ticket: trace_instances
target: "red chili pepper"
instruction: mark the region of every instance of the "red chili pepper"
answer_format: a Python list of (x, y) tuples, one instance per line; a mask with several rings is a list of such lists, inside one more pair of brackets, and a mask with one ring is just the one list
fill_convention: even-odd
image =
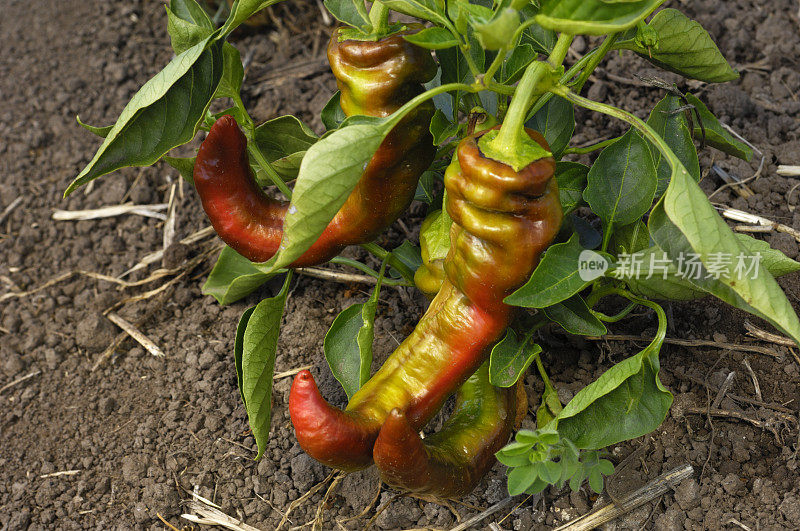
[[(317, 241), (291, 267), (309, 266), (330, 260), (347, 246), (371, 241), (406, 209), (413, 198), (419, 178), (433, 160), (436, 151), (428, 128), (434, 111), (432, 103), (426, 102), (413, 110), (388, 134), (367, 166), (353, 191)], [(229, 246), (253, 262), (266, 262), (276, 253), (283, 234), (283, 221), (289, 204), (266, 195), (256, 183), (249, 162), (246, 139), (231, 116), (223, 116), (214, 125), (199, 149), (194, 168), (194, 182), (204, 208), (216, 232)], [(399, 33), (377, 41), (338, 40), (338, 33), (334, 32), (328, 48), (328, 57), (341, 92), (341, 104), (346, 115), (388, 116), (424, 89), (421, 84), (435, 76), (436, 66), (428, 51), (406, 42)]]

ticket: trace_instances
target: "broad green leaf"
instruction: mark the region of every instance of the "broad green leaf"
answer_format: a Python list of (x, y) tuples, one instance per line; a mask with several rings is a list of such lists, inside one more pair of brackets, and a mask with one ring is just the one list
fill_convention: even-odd
[[(363, 0), (324, 0), (324, 4), (327, 10), (339, 21), (352, 27), (357, 28), (371, 27), (371, 22), (362, 15), (366, 13), (366, 9)], [(355, 4), (356, 2), (360, 2), (360, 11)]]
[(243, 385), (242, 366), (243, 347), (244, 341), (244, 335), (247, 325), (252, 314), (256, 307), (254, 306), (244, 311), (237, 326), (234, 345), (234, 358), (237, 377), (237, 384), (243, 404), (246, 406), (246, 401), (242, 386)]
[(441, 26), (447, 26), (449, 22), (444, 14), (443, 5), (443, 1), (441, 4), (435, 0), (381, 0), (382, 4), (394, 11), (432, 22)]
[(261, 266), (263, 271), (268, 272), (287, 266), (304, 253), (319, 237), (350, 194), (360, 178), (364, 169), (377, 150), (389, 130), (384, 119), (364, 117), (359, 123), (341, 128), (320, 140), (308, 149), (302, 161), (290, 204), (284, 220), (284, 231), (277, 255)]
[(230, 304), (250, 294), (278, 273), (267, 274), (263, 273), (248, 260), (226, 245), (221, 252), (217, 261), (202, 288), (202, 294), (212, 296), (222, 305)]
[(583, 280), (579, 273), (579, 258), (584, 249), (581, 245), (577, 234), (573, 234), (567, 242), (554, 245), (548, 248), (539, 264), (526, 284), (503, 300), (509, 305), (533, 308), (545, 308), (565, 300), (574, 295), (590, 284), (590, 281)]
[(606, 327), (591, 311), (584, 300), (580, 295), (575, 295), (555, 305), (543, 309), (546, 316), (551, 320), (556, 322), (564, 328), (568, 333), (578, 335), (601, 336), (607, 333)]
[[(800, 322), (787, 298), (771, 274), (761, 267), (749, 274), (747, 257), (753, 254), (741, 242), (717, 213), (702, 191), (683, 168), (679, 168), (672, 176), (672, 180), (663, 199), (654, 208), (649, 219), (649, 228), (654, 241), (673, 261), (696, 255), (702, 263), (698, 273), (688, 275), (687, 279), (695, 286), (708, 292), (730, 304), (767, 320), (796, 341), (800, 343)], [(740, 270), (740, 255), (742, 266)]]
[(373, 360), (372, 350), (374, 335), (374, 321), (383, 272), (382, 268), (378, 282), (371, 296), (366, 303), (353, 305), (343, 311), (336, 317), (324, 339), (324, 351), (326, 360), (332, 372), (345, 391), (349, 400), (370, 377), (370, 368)]
[(537, 481), (539, 472), (539, 463), (520, 466), (512, 469), (508, 473), (507, 487), (510, 495), (513, 496), (523, 493)]
[(595, 381), (578, 392), (557, 417), (559, 433), (573, 442), (580, 449), (597, 449), (646, 434), (656, 429), (663, 421), (672, 403), (672, 395), (663, 385), (658, 378), (659, 365), (658, 354), (663, 342), (663, 335), (659, 335), (652, 343), (641, 352), (613, 366)]
[(450, 248), (450, 230), (452, 221), (445, 208), (431, 214), (420, 233), (420, 246), (426, 249), (429, 257), (429, 262), (440, 260), (445, 258)]
[(601, 35), (620, 32), (632, 27), (652, 13), (664, 0), (619, 1), (613, 2), (600, 0), (543, 0), (539, 12), (535, 18), (536, 22), (543, 27), (562, 32), (574, 34)]
[(168, 165), (177, 170), (180, 174), (188, 183), (193, 184), (193, 169), (195, 161), (195, 157), (171, 157), (166, 155), (162, 158)]
[(542, 350), (540, 346), (532, 342), (530, 336), (519, 338), (514, 330), (509, 327), (504, 338), (492, 348), (490, 357), (489, 380), (492, 385), (505, 388), (513, 386), (525, 372)]
[(232, 98), (234, 102), (239, 101), (239, 95), (244, 76), (244, 71), (240, 53), (234, 46), (226, 41), (223, 46), (223, 73), (215, 94), (215, 98), (220, 98), (227, 97)]
[(588, 480), (589, 478), (589, 486), (595, 493), (600, 494), (604, 491), (604, 482), (603, 477), (599, 469), (593, 468), (589, 473)]
[(194, 0), (171, 0), (169, 6), (165, 6), (168, 17), (168, 32), (170, 36), (172, 47), (176, 54), (179, 54), (211, 36), (214, 31), (213, 24), (203, 8)]
[(431, 120), (430, 131), (434, 139), (434, 144), (438, 146), (444, 143), (448, 139), (457, 135), (460, 128), (460, 123), (451, 123), (441, 110), (437, 109), (436, 110)]
[[(255, 129), (254, 141), (258, 148), (279, 176), (286, 181), (296, 178), (301, 164), (306, 152), (318, 139), (311, 129), (295, 116), (286, 115), (264, 122)], [(271, 184), (269, 177), (262, 172), (258, 165), (252, 165), (258, 181), (265, 184)]]
[(561, 161), (556, 164), (555, 176), (558, 184), (560, 201), (565, 215), (573, 211), (584, 203), (583, 198), (583, 193), (586, 187), (589, 168), (582, 164), (574, 162)]
[[(684, 166), (695, 180), (699, 182), (701, 177), (698, 157), (684, 113), (678, 110), (683, 106), (681, 99), (674, 95), (669, 94), (656, 105), (648, 118), (647, 123), (667, 144), (678, 157)], [(666, 189), (671, 173), (670, 165), (655, 146), (651, 146), (651, 150), (657, 170), (658, 182), (656, 197), (660, 196)]]
[[(397, 258), (412, 271), (416, 271), (422, 264), (422, 261), (420, 248), (411, 243), (409, 240), (405, 240), (402, 244), (393, 250), (392, 249), (392, 254)], [(397, 277), (401, 276), (398, 272)]]
[(280, 327), (291, 278), (289, 273), (279, 294), (274, 297), (263, 300), (254, 308), (247, 322), (242, 341), (242, 392), (250, 426), (258, 447), (257, 460), (262, 456), (268, 442), (271, 417), (273, 373)]
[(127, 166), (145, 166), (153, 164), (171, 149), (188, 142), (193, 138), (201, 123), (215, 91), (222, 73), (222, 60), (221, 43), (208, 44), (207, 39), (175, 57), (166, 67), (147, 82), (134, 96), (124, 109), (92, 159), (68, 187), (64, 195), (68, 195), (77, 188), (98, 177)]
[(441, 182), (441, 177), (434, 172), (427, 169), (421, 176), (415, 192), (414, 200), (422, 202), (429, 205), (433, 203), (435, 197), (434, 184), (437, 180)]
[(404, 35), (404, 39), (414, 44), (423, 48), (435, 50), (450, 48), (458, 45), (458, 42), (451, 32), (442, 27), (426, 28), (419, 32), (409, 35)]
[(709, 110), (703, 102), (691, 94), (686, 94), (686, 98), (689, 103), (694, 106), (698, 113), (702, 122), (702, 127), (693, 116), (694, 122), (693, 132), (695, 139), (700, 140), (704, 139), (706, 144), (728, 154), (747, 161), (751, 160), (753, 152), (751, 148), (731, 135), (728, 131), (724, 129), (719, 121)]
[(770, 247), (768, 243), (764, 241), (756, 239), (746, 234), (734, 233), (740, 245), (750, 254), (760, 253), (761, 257), (760, 263), (774, 278), (800, 270), (800, 263), (787, 257), (785, 254), (778, 250)]
[(606, 235), (613, 231), (613, 227), (630, 224), (641, 218), (651, 207), (657, 185), (657, 176), (651, 153), (647, 143), (633, 129), (621, 138), (603, 150), (589, 171), (587, 178), (588, 183), (583, 195), (593, 212), (602, 219)]
[(697, 22), (691, 19), (676, 9), (668, 8), (657, 13), (646, 27), (654, 33), (656, 44), (649, 46), (638, 38), (617, 43), (616, 47), (632, 50), (648, 61), (659, 67), (679, 74), (685, 77), (712, 83), (731, 81), (736, 79), (740, 76), (728, 63), (706, 30)]
[(615, 255), (623, 253), (632, 254), (641, 251), (650, 247), (650, 236), (646, 225), (640, 220), (631, 224), (619, 227), (615, 231), (610, 240), (609, 251)]
[(79, 125), (85, 129), (102, 138), (105, 138), (112, 129), (113, 125), (106, 126), (100, 127), (92, 126), (81, 121), (80, 117), (76, 115), (76, 119)]
[(340, 105), (340, 91), (336, 91), (323, 108), (320, 117), (327, 131), (331, 131), (337, 129), (341, 124), (345, 120), (346, 116)]
[(541, 466), (539, 470), (540, 475), (541, 479), (551, 485), (556, 483), (560, 480), (561, 476), (561, 465), (552, 461), (544, 461)]
[(500, 80), (506, 83), (513, 83), (518, 81), (529, 64), (537, 58), (538, 53), (531, 44), (523, 43), (515, 47), (502, 66), (502, 73)]
[(228, 35), (246, 20), (259, 11), (282, 0), (235, 0), (230, 9), (229, 16), (220, 31), (222, 38)]
[(551, 29), (547, 29), (537, 24), (533, 24), (524, 30), (522, 37), (521, 42), (532, 45), (535, 51), (548, 56), (552, 51), (557, 41), (557, 33)]
[(575, 124), (574, 107), (569, 101), (557, 96), (553, 96), (548, 101), (525, 125), (530, 128), (540, 132), (545, 137), (556, 160), (560, 159), (574, 132)]

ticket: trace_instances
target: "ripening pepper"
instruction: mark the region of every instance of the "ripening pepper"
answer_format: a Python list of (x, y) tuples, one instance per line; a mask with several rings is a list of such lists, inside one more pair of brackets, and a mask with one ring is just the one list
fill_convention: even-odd
[[(323, 263), (338, 255), (346, 246), (369, 242), (399, 217), (412, 201), (419, 178), (433, 160), (436, 150), (428, 127), (435, 108), (427, 101), (413, 110), (388, 134), (368, 164), (355, 188), (316, 242), (290, 266), (299, 267)], [(233, 118), (224, 115), (213, 126), (198, 152), (193, 171), (195, 185), (205, 211), (220, 238), (240, 254), (254, 262), (266, 262), (277, 252), (283, 233), (283, 221), (290, 203), (271, 198), (257, 185), (249, 163), (246, 139)], [(335, 31), (328, 46), (328, 57), (341, 92), (340, 104), (346, 115), (388, 116), (409, 100), (423, 91), (423, 83), (433, 78), (437, 68), (429, 51), (411, 44), (398, 33), (377, 41), (339, 40)]]
[[(352, 398), (344, 411), (331, 406), (322, 398), (310, 372), (306, 370), (297, 375), (290, 391), (289, 410), (299, 444), (310, 455), (324, 464), (346, 471), (370, 466), (375, 441), (382, 426), (393, 410), (400, 410), (413, 430), (418, 431), (438, 412), (444, 402), (487, 358), (491, 348), (508, 326), (513, 311), (502, 299), (528, 279), (543, 252), (556, 236), (563, 217), (554, 175), (555, 163), (552, 157), (541, 158), (517, 172), (507, 165), (483, 156), (477, 145), (477, 136), (470, 136), (460, 142), (454, 160), (445, 173), (448, 212), (453, 221), (450, 234), (451, 247), (444, 264), (446, 276), (441, 288), (414, 330), (379, 370)], [(550, 151), (541, 135), (530, 130), (531, 137)]]
[(527, 410), (527, 399), (521, 381), (509, 388), (496, 387), (489, 382), (489, 364), (487, 360), (458, 390), (454, 410), (439, 432), (422, 439), (401, 410), (393, 409), (381, 428), (373, 449), (373, 458), (383, 481), (391, 486), (415, 493), (443, 498), (460, 496), (470, 492), (495, 462), (495, 455), (507, 442), (512, 431), (522, 420)]

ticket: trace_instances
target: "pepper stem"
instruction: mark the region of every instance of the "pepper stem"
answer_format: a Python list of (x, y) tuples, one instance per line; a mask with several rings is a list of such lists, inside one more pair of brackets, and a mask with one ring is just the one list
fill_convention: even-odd
[(385, 35), (388, 31), (388, 19), (389, 9), (383, 3), (378, 0), (374, 0), (369, 12), (369, 18), (373, 28), (373, 33), (380, 35)]

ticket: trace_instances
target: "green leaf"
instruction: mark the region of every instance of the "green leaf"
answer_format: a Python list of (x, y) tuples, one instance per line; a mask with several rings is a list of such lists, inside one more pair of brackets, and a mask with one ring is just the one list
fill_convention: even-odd
[(518, 467), (530, 464), (527, 453), (514, 455), (506, 455), (501, 449), (496, 455), (497, 460), (502, 464), (508, 467)]
[(638, 220), (631, 224), (619, 227), (615, 231), (610, 240), (609, 250), (616, 256), (623, 253), (632, 254), (647, 249), (650, 245), (650, 238), (648, 229), (644, 222)]
[(264, 274), (248, 260), (226, 245), (221, 252), (218, 259), (201, 290), (204, 295), (211, 295), (222, 305), (230, 304), (250, 294), (278, 273)]
[(574, 442), (579, 449), (597, 449), (646, 434), (656, 429), (664, 420), (672, 402), (672, 396), (658, 378), (659, 365), (658, 354), (663, 342), (663, 332), (643, 351), (613, 366), (594, 382), (580, 390), (564, 408), (557, 417), (559, 433)]
[[(391, 253), (412, 271), (416, 271), (422, 264), (422, 261), (420, 248), (411, 243), (409, 240), (405, 240), (402, 244), (393, 250)], [(398, 272), (397, 277), (401, 276)]]
[(553, 96), (547, 102), (526, 124), (526, 126), (542, 133), (549, 145), (555, 159), (560, 159), (574, 132), (575, 124), (574, 107), (569, 101), (557, 96)]
[(498, 50), (506, 48), (509, 44), (510, 40), (521, 23), (519, 15), (515, 9), (507, 8), (497, 11), (491, 20), (485, 21), (470, 17), (470, 21), (478, 41), (485, 50)]
[(247, 322), (242, 341), (242, 392), (250, 426), (258, 447), (257, 460), (261, 457), (267, 446), (271, 417), (273, 373), (280, 327), (291, 278), (289, 273), (279, 294), (274, 297), (261, 301), (253, 310)]
[(524, 30), (521, 41), (523, 43), (532, 45), (535, 51), (548, 56), (552, 51), (557, 41), (557, 33), (551, 29), (547, 29), (537, 24), (533, 24)]
[(607, 328), (591, 311), (584, 300), (580, 295), (575, 295), (567, 299), (543, 310), (548, 319), (556, 322), (570, 334), (578, 335), (601, 336), (607, 334)]
[(362, 117), (358, 123), (340, 128), (311, 146), (302, 161), (290, 204), (284, 220), (284, 231), (277, 255), (260, 267), (267, 273), (290, 264), (304, 253), (319, 237), (350, 194), (360, 178), (364, 169), (375, 153), (391, 127), (385, 119)]
[(166, 163), (179, 172), (182, 178), (192, 185), (193, 183), (193, 169), (195, 161), (195, 157), (190, 157), (186, 158), (182, 157), (171, 157), (166, 155), (162, 158)]
[(561, 476), (561, 468), (562, 468), (560, 464), (552, 461), (544, 461), (541, 466), (539, 470), (540, 475), (541, 479), (551, 485), (556, 483), (560, 480)]
[(340, 91), (336, 91), (326, 104), (322, 110), (320, 117), (327, 131), (331, 131), (337, 129), (341, 124), (345, 120), (346, 116), (340, 105)]
[(441, 110), (437, 109), (436, 110), (431, 120), (430, 131), (433, 136), (435, 145), (440, 145), (450, 138), (457, 135), (460, 128), (460, 123), (451, 123)]
[(146, 83), (134, 96), (124, 109), (92, 159), (68, 187), (64, 195), (68, 195), (77, 188), (98, 177), (127, 166), (145, 166), (153, 164), (171, 149), (188, 142), (193, 138), (201, 123), (215, 91), (222, 73), (222, 46), (218, 42), (207, 47), (208, 38), (177, 56), (160, 72)]
[(237, 326), (234, 345), (234, 358), (237, 377), (237, 384), (243, 404), (246, 406), (246, 401), (242, 386), (243, 385), (242, 366), (242, 360), (244, 344), (244, 335), (247, 325), (252, 314), (256, 307), (254, 306), (244, 311)]
[[(337, 20), (354, 28), (363, 28), (372, 26), (371, 22), (363, 17), (363, 13), (367, 13), (363, 0), (324, 0), (324, 4), (326, 8)], [(355, 4), (356, 2), (360, 2), (360, 11)]]
[[(686, 118), (682, 111), (678, 111), (683, 105), (681, 99), (674, 95), (669, 94), (655, 106), (646, 123), (666, 142), (695, 180), (699, 182), (701, 177), (698, 156)], [(658, 186), (656, 192), (656, 197), (660, 197), (668, 186), (672, 168), (656, 147), (650, 144), (658, 177)]]
[[(265, 122), (255, 128), (254, 142), (271, 166), (282, 179), (291, 180), (297, 177), (303, 159), (308, 149), (317, 142), (318, 138), (309, 127), (293, 115), (285, 115)], [(258, 181), (267, 184), (272, 182), (257, 164), (252, 165)]]
[(756, 239), (746, 234), (734, 233), (740, 244), (749, 254), (760, 253), (761, 257), (760, 263), (772, 276), (777, 277), (800, 270), (800, 263), (787, 257), (785, 254), (778, 250), (770, 247), (768, 243), (764, 241)]
[(535, 483), (538, 478), (539, 472), (539, 463), (535, 464), (530, 464), (514, 468), (508, 472), (508, 476), (507, 487), (510, 495), (513, 496), (524, 492)]
[(518, 81), (529, 64), (537, 58), (538, 53), (531, 44), (525, 43), (521, 43), (513, 49), (511, 53), (503, 64), (500, 80), (504, 83), (514, 83)]
[(649, 47), (635, 39), (618, 43), (616, 47), (632, 50), (656, 66), (679, 74), (685, 77), (711, 83), (717, 83), (735, 80), (740, 76), (728, 63), (706, 30), (697, 22), (675, 9), (668, 8), (657, 13), (646, 27), (655, 33), (655, 45)]
[[(746, 258), (752, 254), (741, 242), (717, 213), (697, 184), (690, 178), (685, 170), (681, 168), (673, 174), (671, 183), (663, 199), (654, 208), (649, 219), (649, 228), (654, 241), (674, 261), (682, 257), (697, 256), (702, 263), (697, 275), (693, 273), (685, 278), (695, 286), (708, 292), (729, 304), (765, 319), (800, 343), (800, 322), (785, 295), (771, 274), (760, 266), (754, 274), (740, 274), (747, 271), (737, 271), (740, 256), (745, 267), (749, 265)], [(720, 261), (725, 258), (730, 262), (726, 265)]]
[(226, 41), (223, 46), (223, 73), (215, 94), (215, 98), (227, 97), (232, 98), (235, 102), (239, 101), (241, 87), (244, 76), (244, 71), (240, 53), (234, 46)]
[[(444, 259), (448, 253), (450, 248), (450, 230), (452, 221), (445, 208), (431, 214), (430, 223), (425, 229), (420, 232), (420, 245), (428, 250), (429, 262)], [(443, 204), (447, 203), (445, 198)]]
[(421, 176), (415, 193), (414, 200), (422, 202), (426, 204), (431, 205), (435, 199), (434, 184), (437, 180), (441, 182), (441, 177), (434, 172), (427, 169)]
[(686, 98), (689, 103), (694, 106), (701, 119), (703, 128), (701, 128), (699, 123), (695, 119), (693, 133), (696, 139), (704, 139), (706, 144), (719, 150), (725, 153), (747, 161), (751, 160), (753, 152), (751, 148), (731, 135), (727, 130), (723, 128), (720, 122), (698, 98), (691, 94), (686, 94)]
[(580, 163), (561, 161), (556, 164), (555, 176), (558, 184), (560, 201), (565, 215), (573, 211), (580, 206), (584, 204), (583, 197), (583, 193), (587, 184), (588, 167)]
[[(556, 390), (552, 385), (549, 380), (544, 380), (545, 387), (542, 396), (541, 403), (536, 412), (537, 426), (542, 429), (549, 425), (553, 421), (563, 408)], [(542, 440), (542, 444), (554, 444), (558, 442), (559, 437), (557, 433), (550, 435), (555, 439), (550, 441)]]
[(504, 299), (509, 305), (533, 308), (546, 308), (569, 298), (590, 284), (579, 276), (579, 258), (584, 249), (581, 245), (577, 234), (573, 234), (567, 242), (554, 245), (548, 248), (539, 264), (526, 284)]
[(223, 38), (228, 35), (246, 20), (259, 11), (282, 0), (235, 0), (230, 9), (229, 15), (220, 32)]
[(595, 493), (599, 494), (603, 492), (604, 486), (604, 482), (603, 477), (599, 469), (593, 468), (589, 473), (589, 483), (590, 487)]
[(525, 372), (542, 350), (539, 345), (531, 342), (531, 336), (529, 335), (519, 340), (515, 331), (509, 328), (504, 338), (492, 348), (490, 357), (489, 380), (492, 385), (505, 388), (513, 386)]
[(374, 334), (374, 321), (384, 268), (382, 268), (377, 284), (370, 298), (366, 303), (353, 305), (343, 311), (336, 317), (324, 339), (324, 349), (325, 357), (332, 372), (345, 391), (349, 400), (369, 378), (373, 356), (372, 349)]
[(172, 47), (176, 54), (179, 54), (211, 36), (214, 31), (213, 23), (203, 8), (194, 0), (171, 0), (169, 6), (165, 6), (168, 17), (168, 32), (170, 36)]
[(588, 173), (587, 179), (588, 183), (583, 195), (593, 212), (603, 220), (605, 237), (609, 236), (615, 226), (631, 224), (641, 218), (651, 207), (657, 185), (657, 175), (648, 143), (633, 130), (631, 130), (621, 138), (603, 150)]
[(102, 138), (105, 138), (112, 129), (113, 125), (106, 126), (102, 127), (97, 127), (89, 125), (81, 121), (80, 117), (76, 115), (76, 119), (79, 125), (85, 129)]
[(426, 28), (417, 33), (409, 35), (404, 35), (405, 40), (423, 48), (435, 50), (450, 48), (458, 45), (458, 42), (451, 32), (441, 27)]
[(601, 35), (620, 32), (632, 27), (643, 20), (659, 6), (665, 0), (614, 1), (594, 0), (543, 0), (539, 12), (535, 18), (536, 22), (543, 27), (562, 32), (574, 34)]
[[(391, 10), (424, 20), (430, 21), (440, 26), (446, 26), (450, 23), (446, 17), (442, 8), (437, 0), (381, 0), (381, 3)], [(442, 1), (441, 5), (445, 5)]]

